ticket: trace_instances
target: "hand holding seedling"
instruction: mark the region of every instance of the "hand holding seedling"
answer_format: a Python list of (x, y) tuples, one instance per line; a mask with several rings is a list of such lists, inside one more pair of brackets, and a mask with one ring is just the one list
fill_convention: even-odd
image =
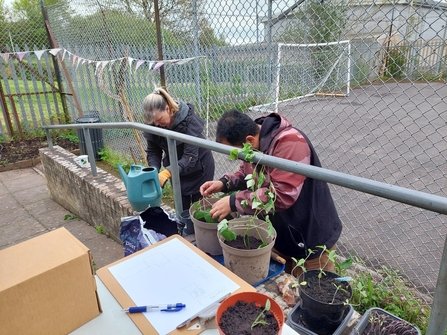
[(226, 196), (221, 199), (215, 203), (213, 205), (210, 211), (210, 215), (215, 219), (219, 221), (223, 220), (225, 218), (231, 213), (230, 202), (230, 196)]

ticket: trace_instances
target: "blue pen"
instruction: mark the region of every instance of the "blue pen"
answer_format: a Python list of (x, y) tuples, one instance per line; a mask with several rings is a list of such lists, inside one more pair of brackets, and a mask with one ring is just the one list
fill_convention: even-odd
[(186, 307), (186, 305), (182, 303), (178, 303), (174, 304), (154, 305), (145, 306), (142, 306), (130, 307), (123, 310), (124, 312), (133, 313), (140, 313), (149, 312), (153, 310), (158, 310), (164, 312), (176, 312), (181, 310)]

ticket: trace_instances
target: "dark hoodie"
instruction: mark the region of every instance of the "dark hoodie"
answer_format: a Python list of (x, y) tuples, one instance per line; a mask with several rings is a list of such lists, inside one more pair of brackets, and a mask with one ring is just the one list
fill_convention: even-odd
[[(270, 217), (277, 233), (275, 248), (285, 255), (300, 258), (306, 257), (308, 248), (316, 251), (310, 258), (318, 257), (321, 250), (315, 247), (323, 244), (329, 249), (337, 242), (342, 230), (342, 224), (339, 218), (327, 183), (322, 181), (274, 168), (269, 168), (267, 178), (263, 188), (257, 190), (257, 196), (263, 201), (267, 200), (264, 194), (271, 180), (276, 193), (275, 214)], [(288, 120), (275, 112), (266, 116), (256, 119), (255, 122), (261, 125), (259, 150), (264, 153), (273, 156), (321, 167), (318, 157), (311, 143), (306, 135), (294, 128)], [(227, 180), (228, 191), (242, 190), (230, 198), (230, 205), (241, 214), (252, 214), (251, 204), (252, 194), (251, 190), (246, 189), (244, 177), (253, 172), (254, 165), (247, 162), (242, 162), (238, 171), (234, 174), (226, 174), (222, 177)], [(248, 205), (244, 207), (240, 204), (242, 200), (248, 200)]]

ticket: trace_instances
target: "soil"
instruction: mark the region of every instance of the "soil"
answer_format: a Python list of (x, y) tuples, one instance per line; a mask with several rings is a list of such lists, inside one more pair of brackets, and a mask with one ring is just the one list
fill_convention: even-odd
[(264, 308), (262, 307), (256, 307), (255, 303), (248, 303), (244, 301), (239, 301), (234, 305), (230, 307), (222, 314), (219, 326), (224, 333), (230, 335), (277, 335), (279, 330), (278, 324), (272, 312), (270, 311), (265, 312), (265, 317), (266, 325), (259, 324), (251, 329), (252, 324)]
[[(48, 147), (48, 144), (46, 136), (42, 136), (44, 137), (39, 137), (21, 140), (15, 140), (13, 141), (0, 143), (0, 165), (13, 164), (18, 162), (35, 158), (39, 158), (39, 149), (42, 148)], [(65, 138), (60, 137), (56, 138), (53, 137), (53, 145), (57, 145), (69, 151), (79, 149), (79, 144), (71, 141)]]
[(308, 295), (320, 302), (334, 304), (343, 304), (346, 300), (351, 298), (351, 294), (348, 290), (349, 288), (349, 284), (345, 282), (340, 282), (328, 276), (323, 275), (321, 279), (318, 278), (319, 271), (310, 271), (312, 272), (307, 272), (304, 276), (300, 277), (300, 281), (306, 281), (307, 284), (300, 286), (300, 290), (304, 291)]
[[(399, 320), (388, 314), (379, 310), (371, 312), (369, 320), (369, 324), (361, 334), (362, 335), (418, 335), (419, 333), (414, 326), (407, 322), (402, 320)], [(373, 324), (370, 320), (374, 320)]]
[[(236, 249), (256, 249), (263, 244), (262, 240), (255, 238), (257, 237), (252, 236), (248, 236), (248, 243), (244, 243), (244, 239), (243, 236), (238, 235), (235, 240), (231, 241), (225, 241), (225, 245), (226, 244)], [(250, 247), (248, 248), (247, 248), (245, 244), (246, 244)]]

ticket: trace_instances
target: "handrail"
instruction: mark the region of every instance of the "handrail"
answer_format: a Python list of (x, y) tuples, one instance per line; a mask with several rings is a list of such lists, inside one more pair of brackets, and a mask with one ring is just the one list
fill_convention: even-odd
[[(255, 154), (252, 160), (257, 163), (262, 160), (263, 165), (277, 168), (355, 190), (385, 198), (443, 214), (447, 214), (447, 198), (388, 184), (334, 171), (263, 154)], [(89, 129), (125, 129), (132, 128), (167, 138), (171, 165), (174, 169), (172, 175), (172, 183), (174, 195), (174, 203), (177, 216), (183, 211), (181, 197), (177, 155), (175, 141), (180, 141), (229, 155), (233, 147), (225, 145), (212, 141), (195, 137), (156, 127), (133, 122), (125, 122), (121, 123), (104, 123), (53, 125), (43, 126), (46, 132), (49, 148), (53, 148), (50, 129), (83, 129), (93, 176), (96, 176), (96, 167)], [(426, 335), (435, 335), (444, 333), (447, 326), (447, 319), (444, 304), (447, 299), (447, 261), (447, 239), (446, 237), (433, 301), (432, 308)], [(240, 153), (238, 158), (243, 159), (245, 155)]]
[[(268, 166), (277, 168), (309, 177), (325, 181), (329, 183), (385, 198), (432, 211), (442, 214), (447, 214), (447, 198), (401, 187), (394, 185), (355, 176), (331, 170), (267, 155), (259, 154), (255, 154), (253, 161), (258, 162), (262, 160), (262, 164)], [(49, 146), (53, 146), (48, 130), (51, 129), (87, 129), (91, 128), (116, 129), (136, 129), (156, 135), (162, 136), (172, 140), (176, 140), (212, 150), (228, 155), (234, 147), (180, 133), (165, 129), (133, 122), (121, 122), (117, 123), (102, 123), (55, 125), (42, 126), (47, 132)], [(238, 158), (243, 159), (244, 155), (240, 153)], [(89, 161), (94, 161), (89, 154)]]

